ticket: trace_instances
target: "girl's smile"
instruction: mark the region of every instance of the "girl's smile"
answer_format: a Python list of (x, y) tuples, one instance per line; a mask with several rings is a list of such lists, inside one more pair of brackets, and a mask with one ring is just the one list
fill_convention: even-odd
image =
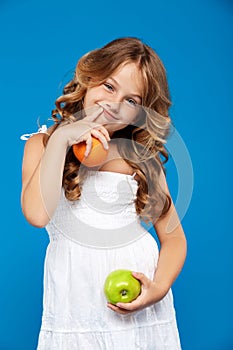
[(114, 131), (122, 129), (129, 124), (133, 124), (135, 122), (138, 111), (138, 107), (142, 102), (142, 88), (143, 84), (141, 74), (136, 63), (131, 62), (123, 65), (110, 77), (103, 83), (97, 86), (88, 88), (84, 100), (84, 108), (88, 108), (97, 105), (102, 107), (103, 111), (95, 121), (105, 126), (111, 135)]
[(119, 120), (118, 118), (111, 113), (109, 111), (105, 106), (103, 106), (99, 103), (98, 105), (102, 107), (103, 109), (103, 113), (105, 118), (110, 121)]

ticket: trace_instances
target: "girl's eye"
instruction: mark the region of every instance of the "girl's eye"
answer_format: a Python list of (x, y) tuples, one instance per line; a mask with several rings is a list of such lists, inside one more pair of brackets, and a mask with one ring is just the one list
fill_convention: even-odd
[(137, 104), (135, 100), (131, 98), (129, 98), (127, 99), (128, 103), (130, 103), (132, 106), (136, 106)]
[(108, 83), (104, 83), (104, 85), (109, 91), (113, 91), (114, 90), (112, 85)]

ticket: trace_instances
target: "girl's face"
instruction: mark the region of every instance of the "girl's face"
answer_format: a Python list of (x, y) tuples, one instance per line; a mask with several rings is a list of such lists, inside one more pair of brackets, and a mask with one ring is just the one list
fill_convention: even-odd
[(128, 64), (121, 65), (103, 84), (93, 87), (88, 88), (84, 100), (84, 108), (87, 108), (95, 106), (100, 106), (103, 108), (103, 112), (98, 117), (95, 122), (105, 126), (111, 136), (114, 131), (122, 129), (129, 124), (133, 124), (135, 122), (141, 103), (142, 105), (142, 86), (143, 86), (141, 74), (136, 64), (134, 63), (126, 63)]

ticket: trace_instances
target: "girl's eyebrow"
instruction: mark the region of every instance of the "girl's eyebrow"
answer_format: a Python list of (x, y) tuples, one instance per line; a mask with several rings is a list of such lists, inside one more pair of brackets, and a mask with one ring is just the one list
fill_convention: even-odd
[(110, 77), (108, 78), (115, 82), (116, 85), (120, 86), (118, 82), (112, 77)]
[[(139, 98), (141, 101), (142, 99), (143, 98), (139, 95), (135, 93), (131, 93), (128, 95), (133, 96)], [(119, 88), (120, 84), (112, 77), (109, 77), (109, 79), (111, 79)]]

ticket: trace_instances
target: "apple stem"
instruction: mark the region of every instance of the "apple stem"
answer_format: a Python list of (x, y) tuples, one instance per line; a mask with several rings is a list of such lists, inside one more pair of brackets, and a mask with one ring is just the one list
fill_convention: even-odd
[(124, 296), (128, 293), (127, 292), (126, 290), (122, 290), (121, 293), (122, 296)]

